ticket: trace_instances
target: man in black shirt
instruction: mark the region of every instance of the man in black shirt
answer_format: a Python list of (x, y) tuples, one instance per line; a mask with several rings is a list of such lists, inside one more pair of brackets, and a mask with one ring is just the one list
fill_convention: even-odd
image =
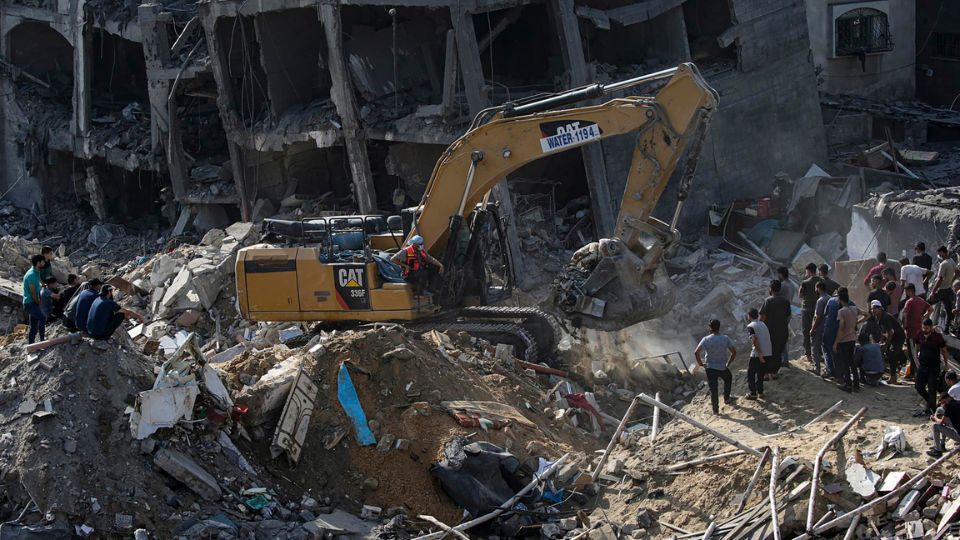
[(781, 287), (781, 282), (775, 279), (770, 282), (769, 292), (770, 296), (766, 298), (760, 310), (760, 320), (764, 322), (769, 330), (773, 352), (771, 365), (766, 366), (766, 372), (771, 374), (771, 378), (776, 378), (782, 363), (782, 357), (787, 345), (789, 333), (789, 322), (791, 314), (791, 304), (787, 299), (780, 295)]
[(928, 270), (932, 270), (933, 261), (932, 256), (925, 252), (925, 242), (917, 242), (915, 246), (915, 255), (912, 260), (913, 264), (924, 268)]
[(877, 318), (881, 334), (881, 341), (887, 362), (890, 368), (890, 377), (889, 382), (892, 384), (897, 382), (899, 370), (903, 366), (904, 357), (903, 348), (905, 344), (906, 335), (904, 330), (898, 319), (875, 305), (871, 309), (872, 315)]
[(884, 311), (886, 312), (891, 302), (889, 294), (884, 290), (883, 285), (884, 285), (883, 278), (880, 274), (876, 274), (871, 279), (871, 291), (868, 296), (868, 303), (872, 305), (875, 300), (880, 302)]
[(818, 272), (818, 276), (826, 284), (826, 293), (832, 297), (840, 286), (840, 285), (829, 277), (830, 268), (826, 263), (819, 265)]
[(936, 394), (940, 379), (941, 370), (946, 371), (948, 366), (947, 353), (947, 346), (943, 336), (935, 329), (932, 319), (923, 320), (922, 330), (918, 338), (918, 372), (916, 376), (915, 386), (916, 392), (926, 401), (926, 408), (914, 415), (920, 417), (925, 416), (933, 413), (936, 399)]
[(933, 442), (932, 449), (926, 453), (932, 457), (938, 458), (942, 456), (944, 452), (946, 439), (949, 438), (960, 444), (960, 434), (957, 430), (960, 426), (960, 402), (952, 399), (948, 392), (940, 395), (939, 406), (934, 415), (931, 416), (933, 436)]

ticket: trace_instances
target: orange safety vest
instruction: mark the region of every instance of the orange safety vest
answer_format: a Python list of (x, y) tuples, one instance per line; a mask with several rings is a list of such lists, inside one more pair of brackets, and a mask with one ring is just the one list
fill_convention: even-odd
[(410, 270), (405, 270), (405, 275), (412, 271), (418, 271), (423, 268), (425, 259), (422, 248), (418, 248), (418, 246), (412, 244), (405, 248), (406, 254), (406, 263)]

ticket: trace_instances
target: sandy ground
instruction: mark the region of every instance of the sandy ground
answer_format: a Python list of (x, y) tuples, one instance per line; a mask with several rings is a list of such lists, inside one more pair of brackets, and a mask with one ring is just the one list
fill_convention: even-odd
[[(826, 453), (826, 462), (844, 464), (857, 449), (866, 454), (877, 447), (886, 426), (899, 426), (904, 429), (909, 446), (906, 453), (877, 461), (865, 455), (867, 467), (882, 475), (895, 470), (918, 471), (934, 460), (925, 454), (930, 445), (929, 419), (912, 417), (922, 403), (913, 387), (908, 385), (867, 387), (854, 394), (845, 393), (807, 370), (810, 366), (806, 361), (793, 361), (794, 368), (781, 370), (780, 379), (766, 384), (766, 401), (746, 401), (746, 371), (743, 361), (735, 362), (733, 393), (738, 399), (734, 406), (721, 405), (721, 416), (712, 415), (706, 385), (683, 411), (703, 423), (755, 448), (779, 446), (781, 458), (792, 456), (812, 461), (821, 446), (862, 407), (868, 407), (863, 420), (851, 429), (836, 450)], [(680, 420), (671, 420), (652, 445), (645, 441), (638, 447), (620, 450), (619, 456), (633, 479), (607, 490), (600, 509), (593, 514), (624, 524), (634, 523), (638, 511), (645, 508), (662, 520), (691, 531), (705, 530), (712, 515), (721, 518), (733, 516), (738, 500), (756, 467), (758, 458), (746, 455), (732, 457), (673, 474), (662, 472), (666, 465), (734, 450), (732, 446)], [(833, 475), (834, 468), (823, 475), (823, 484), (835, 482), (845, 488), (840, 497), (861, 505), (861, 499), (850, 491), (842, 473)], [(770, 437), (764, 435), (781, 433), (809, 422), (839, 400), (844, 400), (840, 410), (805, 429)], [(960, 469), (956, 463), (947, 463), (938, 473), (940, 478), (956, 476)], [(755, 491), (749, 503), (754, 505), (766, 496), (768, 472), (760, 489)], [(669, 538), (672, 532), (655, 526), (647, 531), (650, 538)], [(797, 511), (804, 513), (807, 504), (804, 496)], [(786, 524), (784, 538), (793, 537)]]

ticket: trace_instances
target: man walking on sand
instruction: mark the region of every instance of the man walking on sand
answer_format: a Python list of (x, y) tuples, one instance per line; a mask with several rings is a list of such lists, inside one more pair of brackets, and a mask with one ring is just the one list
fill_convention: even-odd
[(759, 312), (761, 320), (766, 324), (770, 334), (773, 351), (773, 360), (765, 369), (770, 374), (771, 378), (776, 379), (782, 363), (782, 358), (787, 346), (789, 334), (789, 322), (791, 314), (791, 303), (780, 294), (782, 286), (781, 281), (775, 279), (770, 282), (769, 291), (770, 296), (766, 298)]
[[(821, 376), (821, 367), (824, 362), (824, 353), (823, 348), (826, 305), (830, 298), (826, 290), (827, 284), (821, 280), (815, 287), (818, 297), (815, 307), (814, 318), (810, 332), (811, 345), (813, 357), (812, 360), (814, 364), (816, 374)], [(833, 358), (831, 354), (826, 364), (826, 372), (832, 374), (833, 370)]]
[(849, 392), (859, 392), (860, 384), (859, 370), (854, 366), (853, 361), (857, 338), (856, 327), (858, 316), (857, 308), (851, 305), (847, 288), (839, 288), (837, 295), (840, 306), (837, 317), (839, 325), (837, 334), (833, 346), (836, 356), (835, 360), (838, 371), (839, 389)]
[(765, 365), (771, 362), (773, 351), (769, 332), (765, 323), (759, 320), (759, 313), (757, 309), (753, 308), (748, 311), (748, 320), (747, 331), (752, 344), (752, 349), (748, 365), (747, 380), (749, 391), (748, 400), (755, 400), (764, 397), (763, 385), (765, 370)]
[(799, 295), (802, 307), (802, 319), (803, 347), (808, 362), (815, 362), (818, 367), (820, 362), (814, 360), (814, 356), (812, 342), (812, 332), (813, 322), (815, 317), (816, 307), (820, 294), (817, 290), (816, 286), (824, 280), (816, 275), (817, 267), (815, 263), (809, 263), (805, 268), (805, 277), (799, 288)]
[(707, 380), (711, 395), (711, 403), (714, 416), (719, 414), (719, 379), (724, 381), (724, 403), (731, 406), (734, 401), (731, 395), (732, 385), (732, 376), (729, 367), (735, 358), (737, 353), (729, 337), (720, 333), (720, 321), (715, 319), (709, 323), (710, 334), (702, 338), (694, 352), (695, 360), (699, 366), (705, 368)]

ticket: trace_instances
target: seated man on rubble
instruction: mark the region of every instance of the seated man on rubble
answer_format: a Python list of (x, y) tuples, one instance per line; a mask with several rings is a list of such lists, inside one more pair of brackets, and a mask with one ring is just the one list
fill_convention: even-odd
[(63, 317), (67, 305), (80, 288), (81, 284), (77, 275), (73, 274), (69, 274), (67, 280), (67, 286), (60, 290), (59, 298), (54, 302), (52, 312), (53, 316), (58, 318)]
[(960, 434), (957, 430), (960, 425), (960, 402), (952, 398), (949, 393), (945, 393), (940, 396), (939, 405), (934, 414), (930, 418), (932, 422), (933, 441), (932, 448), (926, 453), (932, 457), (938, 458), (943, 455), (947, 438), (952, 439), (956, 444), (960, 444)]
[(854, 353), (854, 363), (855, 369), (861, 369), (861, 378), (865, 384), (872, 386), (877, 386), (884, 373), (885, 369), (882, 351), (881, 347), (878, 343), (872, 342), (870, 336), (866, 333), (861, 333), (858, 337), (858, 344)]
[(441, 276), (444, 270), (443, 264), (428, 253), (423, 247), (424, 239), (419, 235), (414, 235), (406, 247), (397, 252), (390, 260), (403, 268), (403, 278), (414, 286), (415, 294), (420, 294), (427, 284), (428, 277), (427, 264), (437, 267)]
[(98, 278), (93, 278), (82, 285), (80, 289), (65, 309), (64, 325), (71, 331), (86, 331), (86, 324), (91, 305), (98, 297), (102, 283)]
[(123, 308), (114, 301), (114, 287), (108, 284), (102, 286), (99, 297), (94, 300), (90, 308), (86, 324), (86, 332), (94, 339), (107, 341), (126, 318), (133, 318), (143, 321), (143, 319), (139, 314)]

